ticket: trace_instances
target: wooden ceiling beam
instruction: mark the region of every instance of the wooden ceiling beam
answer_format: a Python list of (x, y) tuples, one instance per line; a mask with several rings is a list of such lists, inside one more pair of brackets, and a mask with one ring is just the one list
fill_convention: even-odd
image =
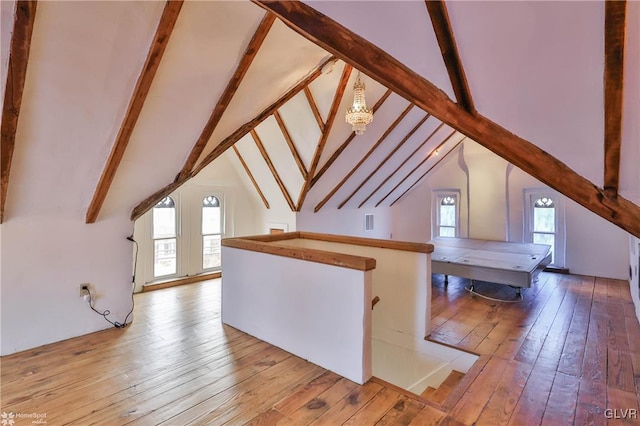
[(161, 17), (153, 40), (150, 47), (143, 67), (139, 76), (119, 131), (86, 213), (86, 223), (94, 223), (106, 198), (118, 168), (124, 155), (134, 129), (141, 112), (173, 30), (184, 1), (179, 1), (167, 1)]
[[(335, 194), (341, 186), (349, 180), (353, 175), (375, 151), (387, 138), (391, 133), (404, 119), (413, 107), (413, 104), (409, 104), (400, 115), (384, 133), (380, 139), (369, 149), (365, 155), (334, 189), (331, 194)], [(338, 205), (338, 209), (342, 209), (364, 185), (367, 179), (364, 181), (353, 192)], [(330, 199), (325, 197), (326, 201), (322, 200), (324, 203)], [(411, 134), (413, 134), (412, 130)]]
[(462, 63), (458, 51), (445, 3), (443, 0), (425, 0), (426, 5), (448, 74), (458, 104), (468, 112), (475, 113), (475, 108)]
[(37, 5), (37, 1), (18, 1), (15, 6), (14, 25), (9, 48), (9, 56), (1, 122), (0, 157), (0, 223), (3, 223), (12, 160), (15, 144), (15, 140), (24, 89)]
[[(316, 174), (312, 179), (311, 184), (312, 188), (317, 182), (324, 174), (336, 160), (352, 141), (356, 136), (355, 132), (352, 131), (345, 141), (334, 151), (330, 157), (323, 166)], [(373, 107), (371, 111), (375, 114), (376, 110), (383, 104), (392, 93), (391, 90), (387, 90), (376, 103)]]
[(232, 148), (248, 176), (254, 187), (259, 196), (267, 209), (270, 209), (270, 206), (267, 200), (250, 170), (248, 166), (241, 155), (239, 151), (235, 145), (233, 145)]
[(313, 114), (318, 124), (320, 131), (324, 133), (325, 124), (322, 118), (317, 105), (310, 90), (308, 86), (304, 88), (304, 92)]
[(252, 38), (249, 42), (239, 63), (225, 89), (218, 100), (211, 114), (200, 135), (196, 141), (180, 173), (181, 178), (186, 177), (193, 169), (210, 139), (218, 124), (240, 85), (250, 66), (257, 55), (272, 26), (275, 21), (275, 16), (271, 13), (267, 12), (260, 23)]
[(431, 140), (431, 138), (445, 125), (442, 122), (437, 128), (428, 135), (426, 139), (413, 150), (402, 162), (394, 171), (387, 175), (383, 181), (365, 198), (359, 206), (359, 208), (363, 206), (367, 201), (391, 179), (395, 176), (398, 172), (418, 151)]
[(304, 182), (298, 201), (297, 212), (301, 209), (307, 194), (311, 187), (311, 181), (316, 172), (317, 167), (323, 151), (336, 118), (339, 106), (341, 102), (344, 93), (352, 70), (352, 66), (348, 64), (345, 64), (341, 78), (337, 87), (327, 119), (326, 123), (313, 157), (312, 164), (310, 165), (308, 177)]
[(303, 179), (307, 180), (308, 173), (304, 164), (297, 149), (283, 120), (278, 111), (275, 111), (273, 115), (280, 129), (293, 157), (302, 175)]
[(430, 159), (435, 155), (438, 155), (439, 151), (457, 132), (456, 130), (453, 130), (445, 139), (414, 167), (398, 184), (377, 203), (376, 203), (375, 207), (377, 207), (393, 193), (398, 188), (416, 171)]
[(608, 197), (604, 191), (559, 160), (529, 141), (518, 136), (480, 114), (471, 114), (451, 100), (445, 93), (421, 76), (378, 47), (302, 2), (271, 2), (263, 0), (252, 0), (262, 7), (273, 12), (292, 29), (339, 58), (361, 70), (369, 76), (447, 124), (532, 176), (596, 214), (632, 234), (640, 238), (640, 206), (622, 197)]
[(288, 91), (272, 104), (251, 120), (245, 123), (219, 143), (199, 164), (191, 173), (185, 176), (177, 175), (174, 181), (143, 200), (132, 210), (131, 218), (132, 222), (141, 216), (163, 198), (192, 177), (196, 175), (257, 126), (270, 116), (283, 105), (304, 89), (309, 84), (321, 75), (321, 69), (328, 63), (336, 59), (332, 56), (317, 67), (297, 84)]
[(295, 205), (290, 195), (278, 173), (265, 148), (255, 129), (250, 131), (250, 133), (257, 147), (271, 172), (285, 199), (293, 212), (296, 210)]
[[(409, 104), (390, 126), (386, 130), (376, 142), (359, 161), (343, 178), (314, 208), (314, 212), (318, 212), (337, 192), (351, 177), (356, 171), (384, 141), (389, 135), (400, 123), (406, 116), (414, 106), (413, 104)], [(342, 208), (344, 204), (343, 202), (338, 208)]]
[[(387, 155), (374, 169), (359, 185), (349, 196), (348, 198), (343, 201), (342, 205), (350, 200), (377, 172), (381, 169), (383, 165), (387, 163), (391, 158), (413, 135), (426, 121), (430, 116), (428, 112), (414, 127)], [(359, 209), (362, 205), (366, 202), (362, 202), (358, 207)]]
[(130, 219), (134, 221), (144, 214), (154, 206), (161, 200), (169, 195), (183, 184), (186, 180), (177, 180), (162, 188), (146, 198), (137, 205), (132, 211)]
[(605, 1), (605, 46), (604, 83), (604, 122), (605, 126), (604, 139), (605, 154), (604, 163), (604, 190), (608, 197), (616, 198), (618, 193), (621, 149), (623, 101), (624, 63), (625, 29), (626, 19), (626, 1)]
[(434, 164), (422, 175), (406, 190), (397, 198), (391, 203), (389, 207), (391, 207), (403, 197), (412, 189), (436, 167), (446, 158), (453, 152), (457, 149), (456, 148), (467, 138), (463, 138), (450, 150), (443, 156)]

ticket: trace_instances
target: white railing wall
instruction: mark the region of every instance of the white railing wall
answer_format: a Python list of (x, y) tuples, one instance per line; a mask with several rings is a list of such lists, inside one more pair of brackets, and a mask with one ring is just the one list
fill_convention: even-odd
[[(428, 246), (394, 242), (383, 248), (365, 239), (295, 232), (275, 237), (264, 236), (223, 240), (222, 319), (225, 323), (319, 365), (358, 383), (365, 383), (372, 375), (372, 332), (378, 338), (393, 342), (394, 337), (401, 336), (403, 341), (421, 341), (430, 331), (430, 279)], [(381, 299), (372, 311), (372, 300), (376, 295)]]

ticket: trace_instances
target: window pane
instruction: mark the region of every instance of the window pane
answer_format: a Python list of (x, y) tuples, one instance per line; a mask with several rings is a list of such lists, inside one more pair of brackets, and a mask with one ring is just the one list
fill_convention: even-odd
[(160, 207), (154, 207), (153, 212), (153, 238), (155, 239), (159, 238), (176, 237), (176, 226), (175, 207), (166, 208), (166, 207), (158, 208)]
[(172, 238), (168, 239), (164, 239), (154, 240), (154, 276), (157, 277), (167, 275), (171, 275), (177, 273), (176, 252), (176, 238)]
[(440, 221), (439, 225), (446, 226), (455, 227), (456, 223), (456, 205), (440, 205)]
[(455, 228), (453, 227), (449, 227), (441, 226), (439, 229), (439, 236), (448, 237), (455, 237)]
[(215, 207), (203, 206), (202, 211), (202, 235), (213, 234), (221, 234), (221, 207)]
[(552, 263), (554, 263), (553, 253), (555, 252), (555, 235), (553, 234), (546, 234), (534, 233), (533, 236), (533, 242), (537, 244), (546, 244), (551, 246), (552, 259)]
[(203, 269), (219, 267), (221, 266), (221, 235), (204, 235), (203, 238)]
[(534, 221), (533, 232), (555, 232), (555, 208), (542, 207), (544, 208), (534, 207)]

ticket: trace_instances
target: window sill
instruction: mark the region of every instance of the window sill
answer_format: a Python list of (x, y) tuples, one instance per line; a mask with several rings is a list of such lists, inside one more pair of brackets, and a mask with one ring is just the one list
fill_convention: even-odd
[(189, 284), (206, 280), (220, 278), (222, 274), (221, 270), (220, 271), (212, 272), (179, 278), (172, 279), (154, 282), (145, 284), (142, 288), (142, 292), (146, 292), (161, 289), (179, 286)]

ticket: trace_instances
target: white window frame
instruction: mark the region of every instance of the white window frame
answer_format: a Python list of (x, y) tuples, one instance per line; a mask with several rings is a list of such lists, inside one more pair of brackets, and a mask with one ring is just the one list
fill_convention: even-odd
[(534, 216), (533, 212), (535, 201), (540, 198), (546, 197), (553, 200), (555, 209), (555, 227), (554, 244), (555, 250), (553, 263), (550, 265), (561, 268), (565, 267), (566, 235), (565, 204), (565, 198), (559, 193), (551, 189), (543, 188), (528, 188), (523, 190), (524, 202), (524, 213), (523, 228), (524, 242), (533, 243), (533, 224)]
[[(222, 270), (222, 265), (216, 267), (206, 268), (203, 267), (204, 245), (204, 239), (205, 235), (220, 235), (221, 239), (225, 238), (225, 224), (226, 222), (224, 193), (216, 191), (212, 191), (200, 197), (199, 220), (196, 225), (199, 231), (200, 236), (199, 265), (198, 269), (202, 271), (201, 273), (207, 272), (218, 271)], [(218, 199), (220, 211), (220, 233), (216, 234), (204, 234), (202, 229), (203, 209), (202, 202), (207, 196), (212, 196)]]
[[(180, 198), (179, 194), (173, 193), (167, 196), (173, 200), (175, 213), (175, 235), (176, 245), (176, 273), (157, 276), (155, 274), (155, 241), (157, 240), (154, 236), (154, 229), (153, 210), (155, 206), (151, 209), (149, 219), (150, 226), (149, 232), (151, 244), (150, 245), (150, 254), (149, 275), (153, 281), (160, 281), (178, 277), (182, 272), (180, 257), (182, 249), (181, 244), (181, 219)], [(167, 238), (158, 238), (162, 240)]]
[(449, 197), (453, 197), (455, 200), (456, 211), (455, 226), (455, 237), (460, 237), (460, 211), (461, 191), (458, 189), (434, 189), (432, 192), (432, 219), (431, 223), (432, 235), (434, 237), (440, 236), (440, 207), (442, 199)]

